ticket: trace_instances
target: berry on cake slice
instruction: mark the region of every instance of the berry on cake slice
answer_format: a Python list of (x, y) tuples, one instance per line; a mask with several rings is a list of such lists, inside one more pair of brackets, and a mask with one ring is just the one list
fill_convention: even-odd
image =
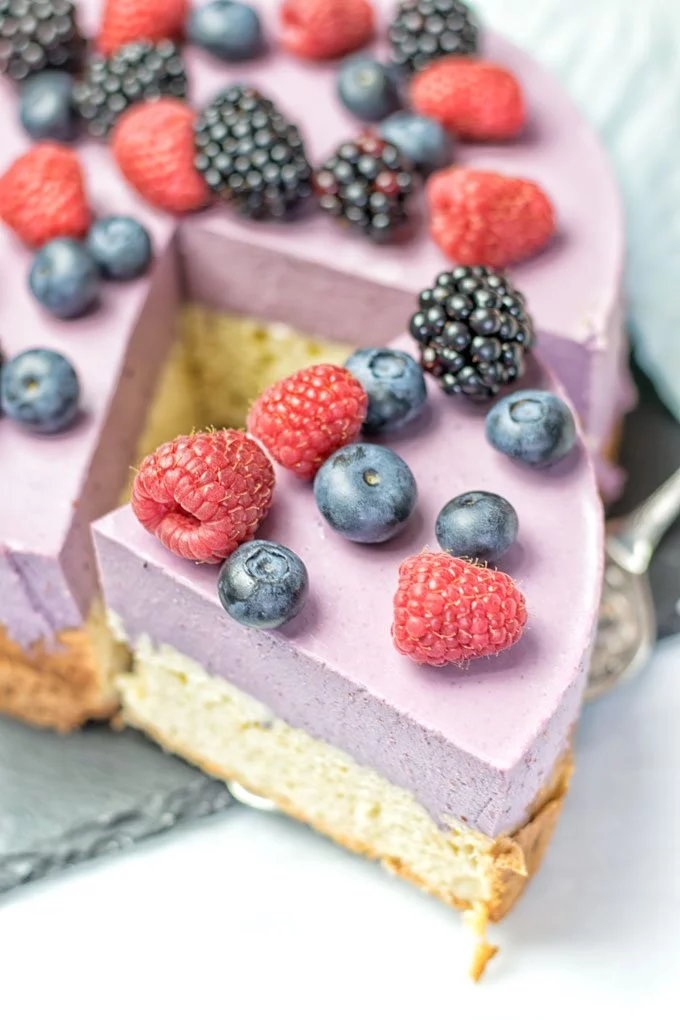
[(340, 101), (353, 115), (362, 120), (371, 122), (380, 121), (400, 108), (401, 103), (394, 70), (370, 56), (362, 55), (348, 58), (341, 67), (338, 75), (337, 90)]
[(453, 162), (454, 150), (452, 138), (437, 121), (406, 111), (400, 111), (390, 116), (380, 125), (379, 132), (380, 136), (393, 145), (408, 159), (422, 176), (426, 177), (436, 170), (445, 168)]
[(400, 566), (398, 588), (394, 600), (393, 642), (398, 651), (418, 664), (436, 666), (459, 663), (505, 651), (517, 642), (522, 635), (527, 619), (524, 596), (506, 574), (456, 558), (444, 552), (424, 552), (406, 559)]
[(69, 142), (74, 140), (78, 134), (79, 121), (73, 98), (74, 80), (66, 71), (48, 70), (31, 76), (22, 86), (20, 95), (19, 116), (21, 124), (29, 136), (36, 141), (52, 140), (59, 142)]
[(533, 181), (509, 177), (495, 172), (453, 167), (434, 174), (428, 182), (427, 194), (429, 202), (431, 234), (441, 249), (453, 262), (485, 264), (494, 267), (501, 267), (524, 260), (541, 251), (554, 235), (556, 227), (554, 208), (544, 191)]
[(110, 216), (95, 222), (87, 235), (86, 244), (88, 250), (104, 278), (119, 281), (128, 281), (143, 275), (148, 268), (152, 257), (152, 245), (148, 232), (139, 222), (128, 216)]
[(86, 196), (82, 170), (77, 155), (65, 146), (50, 142), (40, 142), (16, 160), (0, 179), (0, 218), (29, 246), (38, 247), (57, 237), (83, 237), (90, 226), (90, 212)]
[(308, 591), (308, 574), (303, 561), (291, 550), (277, 543), (261, 540), (255, 540), (242, 545), (224, 562), (218, 577), (218, 594), (225, 611), (235, 620), (245, 626), (258, 629), (272, 629), (280, 627), (298, 615), (305, 603)]
[(368, 348), (355, 351), (345, 362), (345, 366), (361, 384), (368, 397), (368, 409), (362, 430), (367, 434), (377, 434), (400, 429), (415, 419), (422, 411), (427, 399), (427, 392), (423, 371), (411, 356), (403, 352), (387, 348)]
[(179, 557), (204, 563), (219, 563), (236, 550), (239, 545), (252, 539), (271, 506), (275, 481), (272, 465), (258, 444), (242, 433), (231, 429), (183, 436), (162, 445), (142, 461), (133, 485), (131, 508), (144, 528), (160, 540), (165, 547)]
[(56, 317), (62, 319), (73, 319), (82, 315), (94, 306), (99, 296), (100, 274), (95, 260), (83, 244), (71, 238), (59, 237), (49, 242), (36, 253), (29, 271), (29, 289), (40, 305)]
[(124, 177), (147, 202), (168, 212), (179, 214), (199, 210), (210, 202), (210, 190), (194, 166), (194, 130), (195, 114), (186, 104), (176, 99), (164, 98), (153, 102), (148, 102), (135, 106), (126, 112), (117, 125), (112, 138), (113, 155)]
[(121, 47), (133, 42), (144, 41), (153, 43), (166, 39), (178, 40), (182, 38), (185, 20), (189, 9), (189, 0), (105, 0), (100, 29), (96, 42), (96, 48), (99, 53), (109, 56)]
[(248, 430), (268, 451), (277, 462), (303, 479), (311, 479), (331, 454), (357, 439), (367, 412), (368, 398), (361, 385), (347, 369), (329, 364), (321, 364), (302, 369), (268, 387), (255, 401), (248, 416)]
[(190, 41), (219, 59), (228, 62), (237, 62), (253, 58), (261, 53), (265, 47), (260, 19), (253, 7), (237, 0), (211, 0), (211, 2), (195, 8), (190, 13), (187, 23), (187, 36)]
[(476, 53), (479, 42), (479, 27), (467, 4), (458, 0), (400, 0), (395, 17), (389, 27), (388, 34), (392, 49), (392, 59), (396, 66), (410, 73), (421, 70), (438, 57)]
[(75, 4), (69, 0), (0, 0), (0, 75), (6, 75), (16, 81), (22, 81), (30, 75), (48, 68), (53, 68), (68, 71), (78, 71), (85, 51), (85, 41), (78, 28)]
[(516, 137), (524, 127), (526, 120), (526, 110), (522, 90), (517, 80), (509, 70), (493, 63), (471, 57), (445, 57), (436, 61), (413, 77), (410, 87), (411, 105), (416, 112), (440, 122), (447, 130), (467, 141), (503, 141)]
[(514, 507), (503, 497), (497, 494), (481, 491), (470, 491), (455, 497), (444, 506), (437, 517), (435, 528), (436, 538), (442, 550), (454, 556), (484, 563), (494, 563), (507, 552), (516, 540), (518, 531), (518, 518)]
[(280, 9), (281, 42), (288, 51), (301, 58), (313, 60), (336, 59), (360, 49), (371, 41), (375, 28), (374, 12), (369, 0), (284, 0)]
[(500, 452), (515, 460), (537, 467), (546, 467), (557, 463), (568, 455), (574, 447), (577, 435), (574, 417), (569, 407), (560, 397), (548, 391), (534, 390), (526, 390), (513, 393), (500, 400), (486, 415), (486, 436), (491, 445)]
[(77, 374), (68, 359), (56, 351), (38, 348), (24, 351), (7, 361), (3, 366), (0, 375), (0, 408), (7, 417), (27, 430), (42, 434), (52, 434), (64, 431), (73, 423), (79, 413), (80, 386)]
[(338, 450), (321, 467), (314, 480), (314, 491), (317, 507), (328, 524), (342, 536), (354, 542), (370, 544), (388, 541), (403, 530), (414, 511), (417, 499), (417, 484), (411, 470), (402, 458), (388, 448), (372, 444), (355, 443)]

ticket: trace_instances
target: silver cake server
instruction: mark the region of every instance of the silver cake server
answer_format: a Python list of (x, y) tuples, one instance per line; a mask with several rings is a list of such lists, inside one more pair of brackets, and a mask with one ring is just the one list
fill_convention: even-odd
[(680, 514), (680, 469), (636, 509), (624, 517), (611, 522), (608, 528), (603, 592), (596, 638), (585, 696), (587, 700), (601, 696), (638, 673), (650, 658), (657, 636), (656, 618), (648, 574), (649, 565), (661, 539)]

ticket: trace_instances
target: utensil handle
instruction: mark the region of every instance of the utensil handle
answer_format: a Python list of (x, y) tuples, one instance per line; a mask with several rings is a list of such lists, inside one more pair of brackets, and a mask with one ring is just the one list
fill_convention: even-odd
[(607, 547), (610, 554), (622, 568), (639, 575), (644, 574), (661, 539), (680, 514), (680, 468), (635, 510), (620, 521), (616, 529), (609, 537)]

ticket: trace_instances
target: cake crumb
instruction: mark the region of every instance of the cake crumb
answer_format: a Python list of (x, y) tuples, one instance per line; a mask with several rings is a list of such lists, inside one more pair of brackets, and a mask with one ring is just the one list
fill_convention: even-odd
[(490, 944), (486, 937), (488, 921), (488, 907), (482, 903), (477, 903), (471, 908), (465, 911), (463, 916), (464, 922), (472, 933), (475, 940), (472, 958), (469, 971), (471, 978), (477, 983), (484, 974), (488, 962), (495, 957), (500, 947)]

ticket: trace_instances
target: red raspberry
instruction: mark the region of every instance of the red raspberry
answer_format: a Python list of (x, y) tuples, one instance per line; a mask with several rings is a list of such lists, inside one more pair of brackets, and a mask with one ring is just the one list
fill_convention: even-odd
[(100, 32), (96, 42), (97, 51), (108, 56), (125, 44), (136, 41), (158, 42), (164, 39), (180, 39), (183, 34), (184, 25), (189, 9), (188, 0), (106, 0), (102, 17)]
[(500, 66), (477, 58), (449, 56), (435, 61), (412, 79), (410, 91), (411, 104), (417, 113), (438, 121), (448, 130), (469, 141), (501, 141), (513, 138), (523, 129), (526, 121), (526, 110), (521, 87), (511, 72)]
[(434, 239), (450, 260), (462, 264), (480, 264), (499, 268), (530, 257), (546, 246), (556, 229), (554, 209), (548, 197), (536, 183), (492, 172), (454, 167), (435, 173), (430, 179), (427, 190), (430, 209), (430, 229)]
[(374, 33), (374, 12), (368, 0), (285, 0), (280, 9), (281, 39), (283, 46), (297, 56), (307, 59), (320, 60), (337, 58), (359, 49), (369, 43)]
[(76, 154), (66, 146), (47, 142), (37, 144), (14, 162), (0, 179), (0, 217), (28, 246), (39, 247), (58, 236), (83, 237), (89, 229), (91, 217), (86, 197), (82, 169)]
[(394, 601), (394, 619), (392, 634), (396, 649), (417, 663), (435, 666), (457, 663), (507, 650), (520, 638), (527, 620), (524, 597), (506, 574), (459, 559), (442, 552), (424, 552), (406, 559), (400, 566), (398, 588)]
[(241, 544), (251, 539), (270, 508), (275, 482), (273, 466), (258, 444), (244, 434), (234, 430), (222, 430), (183, 436), (164, 444), (143, 460), (135, 479), (131, 502), (132, 509), (141, 524), (177, 556), (198, 562), (217, 563), (225, 559)]
[(114, 156), (124, 176), (146, 201), (174, 214), (197, 210), (207, 205), (211, 198), (209, 188), (193, 164), (195, 150), (193, 129), (195, 114), (185, 103), (172, 97), (134, 105), (122, 116), (114, 131), (112, 142)]
[(248, 416), (248, 431), (261, 441), (276, 461), (302, 479), (311, 479), (324, 462), (334, 451), (356, 439), (366, 416), (368, 399), (364, 390), (347, 369), (328, 364), (322, 364), (305, 368), (274, 384), (264, 391), (255, 402)]

